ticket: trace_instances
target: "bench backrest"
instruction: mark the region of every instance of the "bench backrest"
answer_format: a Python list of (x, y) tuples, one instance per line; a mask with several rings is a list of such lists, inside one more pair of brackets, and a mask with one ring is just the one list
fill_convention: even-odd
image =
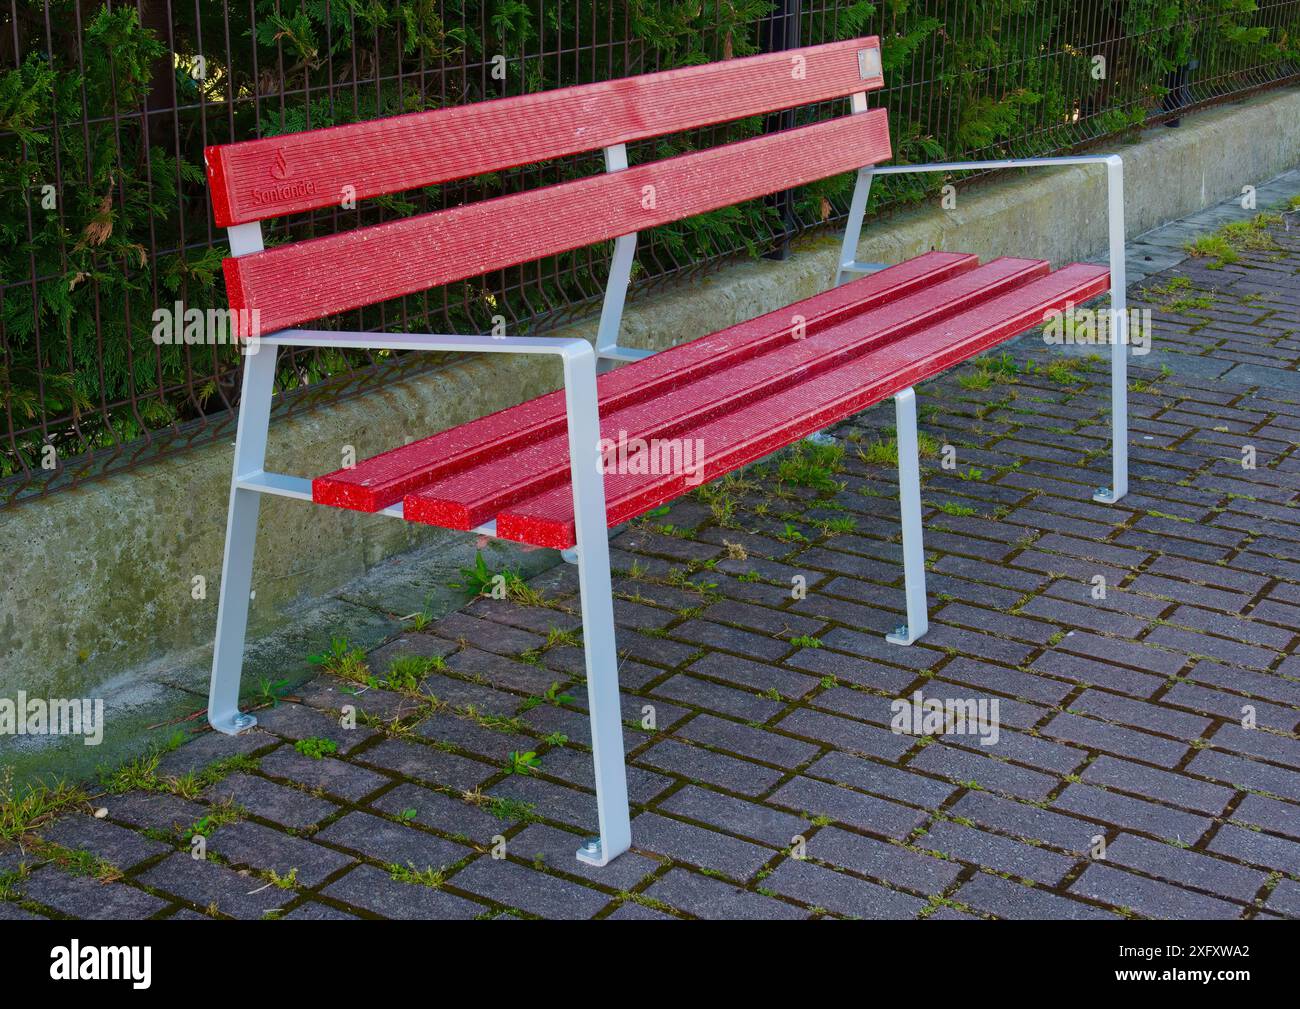
[(204, 152), (217, 225), (247, 226), (264, 219), (373, 197), (841, 97), (855, 95), (854, 114), (616, 171), (229, 258), (224, 265), (229, 299), (243, 337), (257, 309), (261, 334), (632, 233), (885, 160), (890, 154), (886, 113), (865, 108), (865, 92), (883, 86), (878, 39), (870, 37), (241, 143), (210, 147)]

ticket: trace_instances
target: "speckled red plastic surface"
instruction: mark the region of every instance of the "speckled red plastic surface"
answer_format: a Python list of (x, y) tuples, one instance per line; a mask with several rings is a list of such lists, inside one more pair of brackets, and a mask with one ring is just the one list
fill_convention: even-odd
[[(932, 253), (738, 326), (609, 373), (599, 380), (603, 437), (690, 440), (703, 446), (700, 472), (606, 473), (608, 522), (615, 525), (683, 494), (699, 481), (717, 478), (1042, 323), (1044, 314), (1106, 291), (1110, 279), (1105, 267), (1075, 264), (1051, 274), (1040, 261), (1003, 259), (978, 267), (971, 256)], [(315, 481), (314, 499), (372, 511), (402, 497), (406, 518), (465, 530), (495, 517), (500, 537), (560, 549), (575, 543), (562, 398), (552, 394), (402, 448)], [(794, 339), (793, 316), (806, 317), (802, 338)]]
[(256, 308), (262, 335), (348, 310), (583, 247), (824, 178), (890, 158), (887, 113), (877, 109), (607, 173), (309, 240), (223, 261), (227, 293), (243, 338)]
[[(703, 424), (790, 387), (814, 381), (815, 376), (929, 324), (934, 323), (1048, 271), (1047, 262), (1006, 259), (975, 269), (798, 339), (787, 336), (750, 357), (710, 371), (692, 383), (675, 388), (669, 393), (616, 410), (602, 405), (602, 436), (610, 440), (688, 438)], [(466, 530), (494, 518), (503, 510), (556, 485), (568, 483), (569, 471), (566, 432), (562, 432), (498, 459), (484, 461), (470, 471), (441, 478), (406, 496), (406, 514), (411, 520)], [(786, 315), (801, 311), (797, 304)]]
[(881, 76), (861, 78), (858, 51), (879, 48), (878, 38), (866, 37), (785, 51), (340, 126), (207, 148), (205, 156), (216, 224), (221, 227), (340, 204), (347, 190), (359, 200), (764, 113), (819, 102), (883, 86)]
[[(936, 252), (918, 257), (784, 308), (655, 355), (649, 359), (600, 375), (597, 383), (603, 412), (618, 410), (683, 387), (705, 375), (789, 341), (793, 314), (803, 314), (806, 332), (813, 334), (845, 317), (881, 306), (979, 265), (975, 256)], [(561, 393), (553, 393), (370, 458), (355, 466), (315, 479), (312, 498), (319, 503), (372, 512), (401, 500), (406, 493), (453, 473), (499, 458), (566, 432), (564, 401)]]

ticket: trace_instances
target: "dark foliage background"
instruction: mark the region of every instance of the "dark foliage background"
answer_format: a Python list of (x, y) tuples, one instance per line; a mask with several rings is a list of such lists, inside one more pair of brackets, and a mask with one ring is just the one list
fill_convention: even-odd
[[(224, 235), (213, 228), (201, 163), (204, 145), (278, 134), (750, 54), (770, 38), (782, 5), (759, 0), (567, 2), (556, 0), (151, 0), (117, 4), (100, 0), (12, 1), (0, 14), (0, 478), (0, 507), (225, 432), (237, 389), (238, 359), (228, 347), (154, 345), (152, 313), (157, 306), (223, 307)], [(1300, 0), (825, 0), (799, 4), (798, 32), (802, 45), (870, 34), (882, 36), (887, 88), (871, 98), (889, 109), (897, 161), (1045, 154), (1065, 150), (1142, 125), (1168, 107), (1183, 108), (1294, 78), (1300, 71)], [(339, 321), (351, 328), (485, 331), (493, 314), (506, 315), (512, 332), (540, 331), (590, 307), (600, 293), (610, 248), (597, 247), (367, 309)], [(756, 201), (668, 226), (642, 237), (635, 277), (642, 286), (707, 267), (731, 255), (756, 255), (794, 234), (843, 216), (851, 179), (845, 176), (800, 190), (787, 213), (771, 201)], [(600, 170), (599, 158), (589, 155), (372, 201), (361, 208), (276, 221), (266, 230), (270, 244), (446, 206)], [(324, 352), (282, 357), (283, 409), (296, 409), (382, 381), (390, 372), (428, 363)], [(653, 159), (769, 128), (759, 118), (636, 145), (633, 161)], [(872, 205), (919, 199), (942, 179), (918, 176), (882, 180)], [(842, 111), (830, 107), (799, 110), (798, 122)], [(505, 80), (492, 76), (504, 58)]]

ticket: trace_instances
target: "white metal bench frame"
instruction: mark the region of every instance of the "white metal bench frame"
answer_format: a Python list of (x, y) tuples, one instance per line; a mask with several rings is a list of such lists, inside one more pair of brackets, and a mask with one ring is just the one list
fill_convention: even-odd
[[(631, 846), (603, 475), (599, 463), (599, 419), (596, 372), (655, 352), (619, 346), (618, 339), (637, 241), (636, 232), (616, 239), (595, 345), (578, 338), (387, 334), (287, 329), (259, 339), (259, 353), (245, 355), (207, 719), (216, 731), (235, 735), (256, 725), (256, 718), (238, 708), (260, 500), (263, 494), (312, 501), (310, 480), (264, 469), (278, 347), (283, 346), (558, 355), (562, 361), (577, 546), (565, 554), (578, 568), (599, 835), (584, 842), (575, 857), (594, 866), (603, 866)], [(1112, 326), (1113, 483), (1093, 498), (1111, 504), (1127, 492), (1126, 335), (1122, 162), (1118, 155), (859, 168), (835, 283), (885, 266), (855, 261), (871, 182), (875, 175), (975, 169), (1102, 164), (1107, 166)], [(885, 638), (899, 645), (910, 645), (928, 630), (922, 531), (917, 420), (913, 388), (895, 394), (906, 622)], [(261, 223), (254, 222), (227, 228), (232, 257), (263, 251)], [(628, 168), (625, 144), (604, 148), (606, 171)], [(852, 111), (866, 111), (866, 91), (851, 95)], [(383, 509), (382, 514), (403, 518), (402, 502)], [(496, 537), (495, 520), (474, 532)]]

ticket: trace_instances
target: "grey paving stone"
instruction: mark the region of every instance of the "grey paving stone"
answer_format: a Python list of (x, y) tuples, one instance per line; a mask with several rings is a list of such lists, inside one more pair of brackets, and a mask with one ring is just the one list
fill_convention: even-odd
[[(465, 710), (472, 707), (482, 713), (507, 717), (515, 714), (522, 700), (519, 694), (508, 693), (480, 683), (436, 673), (423, 680), (419, 686), (420, 693), (428, 698), (445, 703), (458, 710)], [(553, 681), (566, 678), (540, 669), (535, 678), (534, 687), (543, 679), (548, 680), (537, 692), (540, 696)], [(495, 657), (491, 657), (492, 661), (504, 661)], [(530, 670), (539, 668), (529, 666)]]
[(644, 891), (646, 897), (662, 902), (697, 918), (709, 920), (797, 920), (809, 918), (808, 911), (765, 895), (741, 888), (717, 879), (679, 868), (675, 868)]
[(184, 831), (209, 812), (206, 806), (165, 793), (132, 792), (119, 796), (108, 796), (102, 800), (110, 819), (121, 821), (135, 827), (152, 829), (172, 833)]
[(448, 613), (433, 624), (429, 631), (453, 642), (506, 656), (512, 656), (544, 646), (546, 642), (546, 634), (527, 630), (519, 627), (478, 618), (465, 611)]
[(805, 777), (797, 777), (779, 788), (767, 801), (814, 816), (828, 816), (833, 820), (889, 837), (900, 839), (906, 836), (929, 817), (925, 812), (882, 799)]
[(1300, 771), (1294, 771), (1256, 760), (1212, 750), (1203, 750), (1188, 764), (1187, 769), (1192, 773), (1231, 784), (1241, 790), (1250, 789), (1265, 791), (1295, 800), (1300, 800)]
[(851, 753), (862, 753), (894, 761), (916, 745), (917, 737), (894, 733), (890, 730), (807, 708), (798, 708), (776, 724), (777, 729), (791, 735), (821, 742)]
[(968, 683), (992, 691), (1014, 697), (1022, 697), (1045, 704), (1054, 705), (1064, 700), (1074, 690), (1071, 685), (1037, 675), (956, 655), (943, 669), (944, 679)]
[(1162, 703), (1177, 705), (1197, 711), (1224, 718), (1235, 720), (1243, 718), (1248, 709), (1252, 712), (1258, 726), (1288, 732), (1292, 731), (1300, 717), (1300, 711), (1254, 698), (1247, 698), (1240, 695), (1183, 682), (1177, 682), (1161, 698)]
[(1300, 918), (1300, 884), (1294, 880), (1284, 878), (1279, 881), (1265, 902), (1266, 907), (1283, 915), (1290, 918)]
[(912, 841), (919, 848), (936, 851), (962, 861), (1003, 873), (1049, 885), (1057, 884), (1077, 862), (1077, 858), (1060, 854), (1005, 837), (949, 821), (938, 821), (931, 826), (926, 834)]
[[(936, 807), (956, 791), (955, 787), (945, 782), (879, 762), (835, 751), (820, 758), (804, 771), (807, 776), (826, 780), (916, 805)], [(915, 759), (908, 767), (917, 766)]]
[(775, 688), (783, 697), (800, 698), (816, 686), (818, 676), (786, 668), (785, 664), (777, 666), (716, 652), (709, 652), (688, 665), (687, 670), (694, 674), (715, 678), (764, 691)]
[[(893, 665), (912, 670), (930, 670), (944, 657), (942, 652), (928, 648), (905, 648), (887, 643), (881, 635), (874, 633), (868, 634), (844, 628), (835, 628), (822, 636), (823, 646), (862, 658), (879, 662), (884, 665)], [(894, 568), (894, 578), (898, 574)]]
[(782, 709), (781, 703), (755, 694), (684, 674), (677, 674), (652, 689), (652, 693), (693, 707), (712, 710), (721, 714), (750, 721), (766, 721)]
[(1243, 643), (1176, 627), (1164, 625), (1155, 627), (1147, 636), (1145, 640), (1151, 643), (1197, 656), (1205, 656), (1224, 663), (1237, 664), (1256, 669), (1269, 669), (1277, 659), (1277, 653), (1267, 648)]
[(243, 874), (209, 860), (195, 859), (187, 852), (178, 852), (141, 875), (137, 880), (145, 885), (164, 891), (204, 909), (215, 907), (218, 912), (240, 919), (259, 919), (267, 912), (282, 907), (295, 897), (293, 892), (270, 886), (251, 874)]
[(1106, 846), (1106, 858), (1109, 863), (1127, 866), (1181, 885), (1205, 890), (1245, 902), (1251, 901), (1269, 877), (1266, 873), (1244, 867), (1226, 860), (1125, 833)]
[(726, 788), (747, 795), (756, 795), (768, 790), (782, 777), (782, 772), (745, 760), (686, 745), (675, 740), (667, 739), (656, 744), (638, 756), (637, 762), (659, 770)]
[(925, 905), (925, 901), (873, 883), (805, 861), (786, 859), (761, 883), (765, 888), (841, 915), (864, 919), (915, 918)]
[(544, 873), (509, 860), (481, 857), (454, 875), (450, 881), (457, 889), (475, 894), (495, 903), (547, 918), (568, 919), (589, 919), (614, 900), (613, 895)]
[(1067, 634), (1055, 647), (1060, 650), (1071, 652), (1113, 664), (1125, 665), (1163, 676), (1174, 675), (1187, 664), (1187, 657), (1176, 652), (1164, 650), (1145, 643), (1123, 641), (1082, 631)]
[(821, 748), (812, 743), (794, 739), (767, 729), (754, 727), (707, 713), (698, 715), (676, 729), (674, 734), (683, 739), (757, 760), (787, 768), (798, 767), (817, 755)]
[(1137, 763), (1102, 755), (1085, 769), (1081, 779), (1088, 783), (1139, 794), (1212, 815), (1220, 813), (1234, 794), (1232, 789), (1201, 780), (1183, 773), (1168, 772)]
[(1102, 789), (1092, 785), (1072, 783), (1051, 803), (1054, 808), (1092, 819), (1150, 833), (1156, 836), (1192, 845), (1208, 830), (1212, 822), (1208, 817), (1193, 814)]
[(17, 904), (7, 901), (0, 901), (0, 921), (27, 921), (46, 920), (44, 916), (36, 914), (23, 908)]
[(1293, 838), (1300, 838), (1300, 805), (1254, 794), (1250, 794), (1245, 796), (1231, 814), (1231, 820), (1250, 826), (1257, 826), (1273, 832), (1286, 835)]
[[(447, 660), (448, 668), (458, 674), (486, 683), (499, 690), (517, 691), (522, 694), (540, 696), (558, 678), (552, 670), (474, 648), (467, 648), (456, 653)], [(456, 703), (451, 697), (446, 697), (434, 686), (432, 678), (427, 683), (434, 688), (430, 692)], [(438, 682), (445, 686), (449, 678), (443, 676)]]
[(337, 811), (335, 804), (290, 787), (244, 773), (236, 773), (205, 790), (205, 798), (212, 802), (230, 800), (243, 807), (252, 815), (290, 827), (299, 829), (315, 825)]
[(643, 920), (672, 921), (681, 920), (673, 915), (645, 906), (629, 900), (624, 902), (603, 920)]
[(313, 901), (309, 901), (296, 907), (282, 916), (282, 920), (311, 920), (324, 921), (347, 920), (357, 920), (357, 916), (340, 910), (329, 905)]
[(832, 676), (841, 683), (854, 684), (891, 692), (900, 692), (915, 680), (915, 674), (911, 671), (885, 665), (821, 648), (804, 648), (785, 660), (784, 664), (803, 669), (818, 676)]
[(444, 751), (433, 746), (394, 739), (387, 739), (355, 755), (355, 759), (370, 766), (398, 773), (417, 780), (461, 790), (471, 790), (500, 772), (500, 768), (484, 762)]
[(1212, 724), (1212, 720), (1172, 709), (1161, 705), (1133, 699), (1104, 691), (1090, 689), (1072, 700), (1069, 705), (1071, 710), (1120, 724), (1144, 729), (1181, 739), (1199, 738)]
[[(543, 773), (594, 791), (594, 765), (592, 755), (572, 748), (565, 747), (552, 750), (543, 759), (541, 769)], [(627, 769), (628, 790), (630, 799), (633, 803), (647, 803), (671, 785), (673, 780), (654, 771), (629, 765)], [(756, 766), (744, 761), (746, 768)]]
[(969, 914), (962, 911), (947, 907), (941, 907), (924, 918), (924, 920), (981, 920), (978, 915)]
[[(1063, 774), (1076, 770), (1089, 757), (1084, 750), (1075, 746), (1053, 742), (1025, 732), (1002, 731), (995, 749), (997, 757), (1030, 765), (1037, 769)], [(988, 757), (988, 748), (982, 745), (973, 737), (950, 737), (944, 744)]]
[(415, 920), (471, 920), (487, 912), (489, 908), (454, 894), (420, 884), (396, 881), (385, 871), (363, 864), (329, 885), (321, 892), (325, 895), (353, 907), (387, 918)]
[(164, 755), (159, 762), (157, 770), (161, 776), (178, 776), (199, 771), (219, 761), (240, 755), (245, 755), (270, 746), (276, 742), (275, 737), (260, 727), (265, 712), (258, 712), (259, 728), (232, 736), (213, 731), (202, 733)]
[(235, 866), (245, 866), (258, 870), (272, 870), (282, 877), (287, 877), (296, 870), (296, 882), (302, 886), (312, 888), (353, 861), (350, 857), (315, 843), (256, 823), (244, 821), (224, 825), (211, 834), (207, 848)]
[(563, 831), (544, 824), (533, 824), (509, 840), (507, 850), (516, 857), (535, 862), (540, 859), (549, 868), (571, 875), (576, 875), (600, 886), (622, 890), (629, 890), (660, 866), (658, 861), (632, 851), (625, 852), (606, 866), (595, 867), (576, 859), (576, 851), (584, 838), (582, 834)]
[(593, 793), (533, 777), (515, 776), (508, 777), (486, 790), (486, 794), (493, 799), (505, 799), (534, 806), (534, 814), (550, 821), (561, 823), (592, 834), (596, 832), (597, 814), (595, 797)]
[(1094, 685), (1140, 697), (1148, 697), (1164, 686), (1167, 681), (1163, 675), (1157, 676), (1101, 661), (1093, 657), (1073, 654), (1065, 651), (1050, 651), (1032, 661), (1032, 670), (1078, 683)]
[(918, 853), (901, 846), (880, 841), (834, 827), (821, 828), (806, 844), (806, 853), (809, 858), (880, 880), (888, 885), (930, 894), (939, 893), (954, 881), (962, 867), (953, 862)]
[(981, 792), (969, 792), (948, 809), (954, 817), (959, 817), (1030, 840), (1039, 840), (1073, 853), (1083, 853), (1089, 850), (1094, 836), (1105, 833), (1096, 823)]
[(387, 865), (412, 866), (419, 871), (428, 868), (438, 869), (449, 866), (470, 854), (471, 850), (463, 845), (435, 836), (413, 827), (391, 822), (367, 813), (357, 811), (350, 813), (321, 830), (316, 836), (317, 840), (354, 851)]
[(692, 785), (688, 785), (657, 804), (657, 810), (702, 823), (747, 838), (764, 842), (778, 848), (789, 845), (794, 837), (807, 831), (809, 824), (806, 819), (757, 803), (749, 802)]
[(280, 747), (262, 758), (260, 768), (265, 774), (302, 784), (354, 802), (390, 783), (391, 779), (347, 762), (330, 757), (312, 758), (299, 753), (294, 747), (286, 745)]
[(417, 734), (431, 741), (451, 744), (482, 759), (500, 764), (505, 762), (511, 752), (525, 752), (536, 748), (538, 742), (532, 737), (487, 727), (470, 718), (459, 716), (443, 711), (435, 714), (414, 727)]
[(984, 873), (979, 873), (952, 895), (952, 899), (1005, 919), (1020, 920), (1035, 919), (1058, 920), (1115, 920), (1117, 916), (1109, 911)]
[(735, 880), (746, 881), (777, 853), (773, 850), (753, 843), (653, 813), (643, 813), (632, 820), (633, 848), (704, 869), (718, 871)]
[[(1043, 799), (1058, 784), (1058, 780), (1048, 775), (974, 753), (935, 743), (926, 747), (910, 762), (909, 766), (939, 774), (964, 784), (974, 782), (985, 789), (1031, 800)], [(998, 748), (994, 745), (986, 750), (991, 756)]]
[(1245, 909), (1233, 904), (1119, 870), (1103, 864), (1093, 863), (1070, 887), (1070, 891), (1124, 908), (1128, 908), (1150, 918), (1207, 919), (1231, 920), (1241, 917)]
[(44, 840), (75, 850), (87, 851), (120, 869), (127, 870), (141, 862), (171, 849), (166, 845), (136, 832), (88, 815), (79, 814), (63, 818), (40, 832)]
[(1211, 851), (1239, 859), (1247, 863), (1285, 872), (1293, 872), (1300, 863), (1300, 843), (1228, 824), (1222, 827), (1211, 840), (1208, 846)]
[[(429, 633), (410, 633), (402, 635), (370, 652), (367, 658), (368, 664), (377, 675), (383, 676), (394, 659), (408, 656), (423, 657), (444, 657), (456, 650), (457, 645), (453, 642)], [(479, 610), (477, 601), (466, 608), (466, 612), (475, 612)], [(479, 601), (496, 602), (492, 600)]]
[(17, 886), (23, 896), (66, 915), (81, 919), (100, 920), (135, 919), (151, 917), (168, 905), (166, 901), (124, 883), (112, 882), (105, 883), (90, 875), (70, 875), (50, 865), (33, 872)]
[(414, 714), (425, 703), (423, 699), (409, 694), (373, 687), (362, 687), (324, 674), (299, 688), (296, 693), (304, 705), (320, 711), (336, 721), (340, 718), (343, 707), (354, 707), (358, 715), (368, 715), (387, 720), (405, 718)]
[(1176, 767), (1188, 750), (1187, 743), (1163, 738), (1089, 718), (1063, 713), (1054, 718), (1041, 730), (1044, 735), (1104, 752), (1145, 760), (1166, 767)]
[(760, 660), (773, 661), (780, 658), (793, 649), (787, 640), (781, 640), (768, 635), (762, 635), (702, 619), (692, 619), (672, 630), (673, 637), (697, 647), (702, 646), (721, 650)]
[(394, 817), (401, 817), (413, 811), (409, 819), (417, 823), (457, 837), (467, 837), (479, 844), (489, 843), (491, 838), (507, 829), (515, 821), (502, 819), (492, 813), (488, 807), (477, 806), (463, 800), (410, 783), (403, 783), (370, 802), (371, 807)]
[[(337, 745), (339, 755), (345, 755), (375, 735), (374, 730), (360, 724), (353, 728), (343, 728), (338, 720), (313, 708), (301, 704), (287, 703), (259, 712), (259, 728), (293, 740), (312, 738), (322, 738), (331, 740)], [(364, 703), (359, 699), (342, 703), (354, 703), (360, 708)]]
[(1236, 722), (1220, 725), (1211, 738), (1211, 744), (1218, 749), (1224, 749), (1259, 757), (1295, 768), (1300, 768), (1300, 747), (1296, 740), (1261, 729), (1246, 729)]

